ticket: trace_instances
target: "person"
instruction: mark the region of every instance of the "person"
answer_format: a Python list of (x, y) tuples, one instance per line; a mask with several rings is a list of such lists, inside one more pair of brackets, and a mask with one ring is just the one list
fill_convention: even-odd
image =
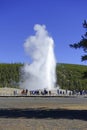
[(17, 95), (17, 90), (14, 90), (13, 94), (14, 92), (14, 96)]
[(26, 89), (25, 93), (27, 96), (28, 92), (28, 89)]
[(51, 95), (51, 91), (49, 91), (49, 95)]

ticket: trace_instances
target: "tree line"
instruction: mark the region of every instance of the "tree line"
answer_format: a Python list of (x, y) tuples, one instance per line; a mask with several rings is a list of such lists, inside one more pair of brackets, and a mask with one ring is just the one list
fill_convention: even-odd
[(64, 89), (77, 90), (87, 90), (87, 66), (80, 65), (70, 64), (57, 64), (57, 68), (56, 72), (57, 76), (57, 84), (60, 84), (58, 85)]
[[(87, 66), (80, 65), (70, 64), (57, 64), (56, 71), (57, 82), (55, 83), (58, 85), (62, 88), (64, 89), (77, 90), (87, 90)], [(13, 64), (0, 64), (0, 87), (15, 87), (19, 88), (20, 77), (21, 75), (20, 70), (23, 65), (24, 64), (19, 63), (15, 63)]]
[(20, 74), (20, 67), (23, 65), (20, 63), (16, 63), (12, 64), (2, 63), (4, 64), (0, 64), (0, 87), (18, 87), (19, 86)]

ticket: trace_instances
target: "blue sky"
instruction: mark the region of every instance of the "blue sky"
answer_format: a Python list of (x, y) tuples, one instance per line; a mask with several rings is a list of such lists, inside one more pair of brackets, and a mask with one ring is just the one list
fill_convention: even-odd
[(85, 18), (87, 21), (87, 0), (0, 0), (0, 63), (9, 63), (20, 62), (25, 63), (23, 62), (28, 62), (28, 58), (25, 53), (24, 50), (23, 45), (27, 37), (34, 34), (34, 32), (33, 28), (35, 24), (45, 24), (47, 29), (49, 33), (53, 38), (55, 42), (55, 55), (58, 63), (83, 64), (86, 64), (86, 62), (81, 62), (81, 56), (85, 53), (81, 50), (70, 49), (69, 44), (76, 42), (78, 42), (81, 38), (81, 34), (82, 36), (85, 32), (84, 27), (83, 29), (82, 24)]

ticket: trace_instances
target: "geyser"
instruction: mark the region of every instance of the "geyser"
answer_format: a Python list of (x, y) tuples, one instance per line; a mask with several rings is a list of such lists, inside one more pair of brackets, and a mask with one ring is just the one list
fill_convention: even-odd
[(22, 68), (22, 80), (21, 87), (25, 89), (31, 90), (42, 89), (46, 88), (50, 90), (53, 89), (54, 89), (56, 82), (56, 62), (54, 52), (54, 41), (52, 37), (51, 37), (46, 29), (46, 27), (45, 25), (41, 25), (37, 24), (34, 26), (35, 34), (36, 35), (30, 36), (26, 39), (26, 40), (24, 44), (24, 48), (26, 52), (31, 59), (31, 63), (29, 64), (25, 64)]

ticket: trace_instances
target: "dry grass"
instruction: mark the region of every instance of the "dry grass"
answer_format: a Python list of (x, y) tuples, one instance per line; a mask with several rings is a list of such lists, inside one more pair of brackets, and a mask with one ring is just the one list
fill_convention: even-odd
[[(14, 100), (14, 97), (13, 100), (7, 100), (2, 98), (0, 101), (0, 130), (87, 130), (87, 104), (85, 103), (78, 103), (76, 104), (68, 103), (62, 102), (64, 103), (50, 102), (43, 102), (43, 99), (42, 102), (38, 102), (36, 99), (37, 103), (33, 102), (30, 99), (29, 101), (27, 100), (22, 99), (17, 102), (17, 100)], [(13, 88), (12, 90), (8, 90), (11, 92), (13, 92)], [(75, 99), (76, 98), (72, 99), (75, 100)], [(2, 91), (4, 91), (5, 89)]]
[(21, 89), (14, 88), (10, 88), (4, 87), (6, 88), (0, 88), (0, 96), (9, 96), (13, 95), (13, 92), (17, 90), (18, 93), (21, 93)]
[[(81, 105), (71, 104), (73, 105), (67, 104), (62, 104), (49, 103), (43, 105), (39, 104), (40, 105), (33, 104), (31, 103), (30, 105), (25, 103), (20, 105), (16, 104), (16, 106), (12, 108), (4, 108), (0, 110), (0, 130), (87, 130), (87, 110), (87, 105)], [(9, 106), (11, 105), (9, 104), (8, 104)]]

